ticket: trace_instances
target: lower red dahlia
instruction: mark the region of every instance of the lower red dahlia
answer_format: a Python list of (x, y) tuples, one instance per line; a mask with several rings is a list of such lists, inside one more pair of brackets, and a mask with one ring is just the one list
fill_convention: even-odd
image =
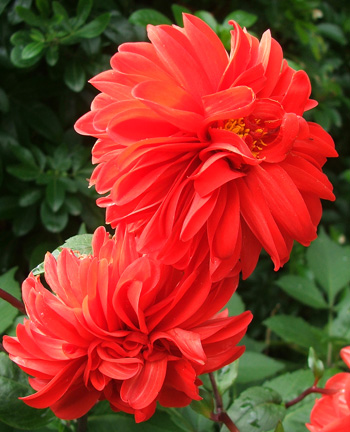
[(99, 399), (107, 399), (113, 409), (133, 413), (137, 422), (147, 420), (154, 413), (157, 402), (166, 407), (179, 407), (187, 405), (194, 399), (199, 400), (200, 374), (213, 371), (237, 359), (244, 352), (244, 347), (235, 345), (242, 339), (252, 318), (250, 311), (235, 317), (227, 317), (227, 311), (218, 313), (235, 290), (238, 280), (229, 279), (212, 285), (207, 269), (200, 266), (194, 271), (186, 273), (137, 253), (133, 236), (128, 234), (119, 226), (113, 239), (109, 239), (104, 228), (97, 229), (93, 238), (93, 255), (77, 256), (70, 250), (64, 249), (56, 260), (50, 253), (45, 257), (45, 279), (52, 292), (45, 288), (37, 277), (30, 275), (23, 284), (23, 296), (28, 317), (17, 329), (17, 337), (5, 336), (3, 343), (12, 360), (31, 376), (28, 381), (37, 392), (22, 399), (25, 403), (35, 408), (50, 408), (59, 418), (72, 419), (85, 415)]

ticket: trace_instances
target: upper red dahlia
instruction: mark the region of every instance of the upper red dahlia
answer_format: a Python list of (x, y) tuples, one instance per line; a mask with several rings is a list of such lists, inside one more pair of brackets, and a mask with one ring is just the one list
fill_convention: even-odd
[[(312, 410), (310, 418), (310, 423), (306, 425), (310, 432), (350, 432), (350, 373), (345, 372), (343, 373), (338, 373), (327, 381), (325, 388), (328, 389), (339, 390), (335, 393), (322, 395), (321, 399), (316, 400), (315, 404)], [(346, 364), (350, 369), (350, 346), (349, 346), (341, 350), (341, 357)]]
[(281, 47), (271, 36), (269, 31), (265, 32), (260, 41), (232, 22), (232, 48), (229, 56), (215, 33), (202, 20), (190, 15), (184, 15), (184, 28), (173, 26), (148, 26), (149, 43), (129, 43), (121, 45), (111, 61), (112, 70), (101, 73), (90, 81), (101, 93), (93, 101), (91, 110), (76, 123), (76, 131), (99, 138), (92, 151), (93, 162), (97, 164), (90, 181), (99, 193), (108, 195), (98, 200), (99, 205), (107, 208), (106, 219), (114, 228), (120, 221), (126, 222), (130, 231), (134, 231), (138, 238), (138, 251), (155, 253), (164, 262), (184, 269), (199, 249), (210, 250), (210, 268), (213, 279), (220, 279), (230, 272), (242, 271), (245, 278), (253, 271), (262, 247), (269, 253), (277, 269), (288, 260), (294, 239), (306, 246), (316, 237), (316, 229), (321, 216), (320, 198), (333, 200), (332, 186), (321, 169), (327, 157), (336, 156), (332, 139), (319, 125), (306, 121), (302, 116), (305, 111), (314, 107), (317, 103), (310, 99), (311, 88), (307, 73), (293, 70), (284, 59)]
[(96, 230), (93, 239), (93, 255), (77, 257), (70, 249), (63, 249), (57, 260), (49, 253), (45, 259), (45, 280), (53, 292), (45, 288), (37, 277), (30, 275), (23, 284), (23, 297), (29, 319), (17, 326), (17, 337), (4, 336), (4, 346), (13, 361), (32, 377), (29, 381), (36, 393), (22, 399), (33, 408), (50, 407), (59, 418), (70, 419), (82, 416), (100, 399), (107, 399), (113, 409), (133, 413), (137, 422), (149, 419), (156, 407), (156, 401), (167, 407), (180, 407), (200, 398), (198, 388), (201, 383), (197, 375), (218, 369), (238, 358), (245, 348), (235, 346), (243, 336), (252, 317), (249, 311), (235, 317), (227, 317), (227, 311), (217, 313), (228, 300), (237, 286), (237, 280), (230, 279), (212, 284), (208, 272), (200, 266), (194, 271), (185, 273), (136, 252), (133, 236), (129, 235), (119, 226), (114, 239), (110, 239), (102, 226)]

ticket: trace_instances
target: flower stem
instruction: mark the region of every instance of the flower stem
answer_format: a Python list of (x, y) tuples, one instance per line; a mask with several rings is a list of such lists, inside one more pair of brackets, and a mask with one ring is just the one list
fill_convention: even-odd
[(214, 421), (224, 423), (229, 430), (229, 431), (234, 432), (239, 432), (239, 430), (235, 424), (233, 422), (227, 413), (224, 411), (223, 406), (222, 398), (218, 389), (217, 386), (213, 373), (209, 373), (209, 376), (213, 390), (215, 401), (216, 409), (216, 413), (212, 413), (211, 419)]
[(26, 313), (26, 311), (23, 303), (13, 296), (2, 289), (0, 287), (0, 298), (1, 298), (9, 303), (16, 308), (23, 314), (25, 315)]
[(326, 394), (330, 395), (335, 393), (339, 390), (333, 389), (326, 389), (320, 388), (315, 385), (313, 385), (304, 391), (297, 397), (289, 402), (285, 403), (285, 407), (288, 408), (296, 404), (302, 400), (307, 396), (310, 394), (315, 393)]

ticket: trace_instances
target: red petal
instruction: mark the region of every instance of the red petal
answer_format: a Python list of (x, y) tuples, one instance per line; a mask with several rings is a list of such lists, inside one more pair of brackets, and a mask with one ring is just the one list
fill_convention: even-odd
[(139, 374), (132, 378), (123, 382), (120, 393), (121, 399), (135, 409), (143, 409), (155, 401), (163, 385), (166, 373), (167, 365), (167, 359), (163, 358), (162, 360), (150, 362), (145, 362), (144, 366)]

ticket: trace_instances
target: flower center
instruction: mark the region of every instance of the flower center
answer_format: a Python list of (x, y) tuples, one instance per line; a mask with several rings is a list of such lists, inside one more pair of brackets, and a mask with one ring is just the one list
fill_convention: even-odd
[(260, 119), (245, 117), (247, 118), (231, 119), (218, 121), (217, 127), (228, 131), (234, 133), (244, 140), (248, 146), (253, 156), (258, 159), (260, 158), (260, 153), (268, 144), (274, 137), (276, 129), (272, 130), (267, 128), (262, 120)]

